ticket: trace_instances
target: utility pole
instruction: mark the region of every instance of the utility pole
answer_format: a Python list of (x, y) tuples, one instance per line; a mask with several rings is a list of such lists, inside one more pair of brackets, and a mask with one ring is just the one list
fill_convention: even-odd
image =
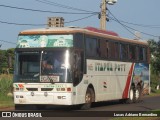
[(116, 0), (102, 0), (101, 4), (100, 8), (101, 6), (101, 12), (99, 18), (100, 16), (100, 29), (105, 30), (106, 30), (106, 19), (108, 22), (107, 13), (107, 4), (112, 5), (116, 3), (118, 1)]
[(106, 30), (106, 17), (107, 17), (106, 13), (106, 9), (107, 5), (106, 4), (106, 0), (102, 0), (101, 6), (101, 10), (100, 21), (100, 29), (105, 30)]

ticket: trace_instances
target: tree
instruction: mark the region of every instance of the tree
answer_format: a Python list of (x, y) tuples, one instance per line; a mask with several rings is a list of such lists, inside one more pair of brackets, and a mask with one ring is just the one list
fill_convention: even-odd
[(7, 56), (8, 60), (7, 58), (8, 66), (9, 68), (13, 68), (14, 66), (14, 50), (16, 49), (13, 48), (11, 48), (7, 50)]
[(151, 56), (151, 84), (152, 88), (156, 88), (154, 87), (157, 86), (160, 82), (160, 77), (159, 79), (160, 75), (160, 41), (157, 41), (157, 42), (153, 40), (149, 40), (148, 42), (149, 44)]
[(11, 48), (7, 50), (0, 50), (0, 73), (9, 73), (9, 70), (12, 70), (13, 72), (14, 62), (14, 48)]
[(160, 41), (157, 42), (153, 40), (149, 40), (148, 42), (149, 44), (151, 56), (151, 62), (152, 72), (157, 73), (155, 74), (160, 74)]

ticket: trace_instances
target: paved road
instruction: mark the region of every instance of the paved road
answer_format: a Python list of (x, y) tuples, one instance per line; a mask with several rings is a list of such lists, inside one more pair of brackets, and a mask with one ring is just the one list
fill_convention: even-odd
[[(160, 109), (160, 95), (158, 96), (153, 96), (155, 97), (148, 96), (144, 97), (142, 101), (140, 103), (128, 104), (122, 104), (117, 101), (113, 101), (97, 103), (93, 104), (93, 107), (91, 109), (83, 111), (84, 111), (84, 113), (91, 114), (95, 114), (95, 116), (93, 117), (88, 117), (86, 119), (88, 120), (106, 120), (110, 119), (108, 120), (112, 119), (107, 117), (105, 116), (104, 116), (100, 118), (96, 116), (99, 113), (101, 113), (101, 111), (108, 113), (110, 111), (149, 111), (157, 109)], [(64, 107), (60, 108), (59, 110), (59, 108), (55, 110), (55, 108), (49, 108), (47, 109), (50, 114), (55, 114), (57, 113), (61, 116), (56, 116), (59, 117), (55, 120), (59, 119), (57, 120), (63, 120), (64, 118), (58, 118), (62, 116), (63, 117), (64, 114), (61, 114), (60, 111), (65, 109), (62, 108)], [(0, 111), (15, 111), (13, 106), (12, 108), (10, 108), (0, 109)], [(71, 113), (72, 112), (74, 113), (72, 114), (77, 114), (75, 113), (83, 110), (76, 110), (72, 109)], [(72, 117), (66, 117), (65, 116), (65, 120), (70, 120), (74, 118)], [(76, 119), (80, 120), (82, 119), (82, 116), (78, 116)], [(86, 117), (86, 116), (83, 117), (84, 120), (85, 118), (84, 117)], [(75, 112), (73, 112), (73, 111), (77, 111)], [(86, 112), (87, 111), (89, 112)], [(93, 112), (90, 112), (91, 111)], [(77, 115), (74, 115), (75, 116)]]
[[(149, 111), (157, 109), (160, 109), (160, 95), (156, 96), (153, 97), (149, 96), (143, 97), (142, 101), (138, 103), (130, 104), (124, 104), (118, 102), (120, 101), (110, 101), (106, 102), (94, 103), (91, 109), (87, 110), (84, 111)], [(8, 108), (0, 109), (0, 111), (13, 111), (15, 110), (14, 107), (12, 107)], [(57, 110), (57, 108), (53, 107), (54, 108), (49, 108), (46, 110), (50, 110), (54, 111), (55, 109)], [(58, 108), (59, 111), (60, 109), (63, 110), (63, 106), (62, 109), (60, 108)], [(74, 110), (73, 108), (72, 111)]]
[(92, 108), (88, 111), (149, 111), (157, 109), (160, 109), (160, 94), (159, 96), (155, 96), (153, 97), (149, 96), (143, 97), (142, 101), (138, 103), (130, 104), (122, 104), (117, 101), (113, 101), (101, 103), (95, 104), (94, 103), (93, 108)]

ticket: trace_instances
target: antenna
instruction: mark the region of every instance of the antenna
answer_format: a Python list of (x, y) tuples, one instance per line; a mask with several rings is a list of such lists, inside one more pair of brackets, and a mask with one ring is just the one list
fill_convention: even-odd
[(112, 5), (116, 3), (118, 1), (116, 0), (106, 0), (107, 4)]
[(140, 32), (139, 31), (135, 31), (134, 35), (135, 33), (135, 40), (138, 40), (142, 39), (142, 36)]

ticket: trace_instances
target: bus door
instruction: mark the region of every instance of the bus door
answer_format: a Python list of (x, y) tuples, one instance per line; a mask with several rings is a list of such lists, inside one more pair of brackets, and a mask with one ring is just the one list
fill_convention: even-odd
[(72, 75), (73, 81), (73, 85), (76, 86), (82, 81), (83, 75), (83, 52), (80, 50), (74, 50), (72, 56), (72, 68), (71, 66), (72, 70)]

